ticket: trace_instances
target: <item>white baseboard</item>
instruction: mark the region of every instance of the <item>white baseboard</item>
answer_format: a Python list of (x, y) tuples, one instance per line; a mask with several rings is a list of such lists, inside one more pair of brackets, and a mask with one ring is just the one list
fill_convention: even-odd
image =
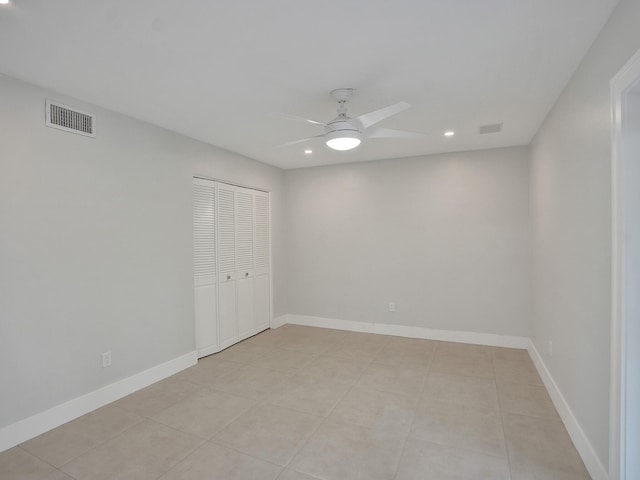
[(609, 480), (609, 476), (607, 470), (602, 463), (596, 453), (562, 393), (555, 382), (533, 342), (529, 340), (528, 350), (536, 368), (572, 440), (586, 467), (593, 480)]
[(12, 447), (92, 411), (196, 364), (197, 360), (197, 352), (194, 351), (171, 360), (76, 398), (0, 429), (0, 452)]
[(455, 331), (431, 329), (423, 327), (363, 322), (358, 321), (334, 319), (292, 314), (286, 314), (274, 319), (272, 323), (272, 328), (277, 328), (287, 323), (301, 325), (359, 332), (380, 334), (407, 337), (483, 345), (491, 346), (526, 349), (529, 343), (528, 338), (524, 337), (471, 332)]

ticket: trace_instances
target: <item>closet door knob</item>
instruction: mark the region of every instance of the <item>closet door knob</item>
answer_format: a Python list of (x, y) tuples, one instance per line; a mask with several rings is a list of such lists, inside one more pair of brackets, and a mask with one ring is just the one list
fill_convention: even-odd
[(227, 280), (230, 280), (231, 279), (231, 275), (227, 275)]

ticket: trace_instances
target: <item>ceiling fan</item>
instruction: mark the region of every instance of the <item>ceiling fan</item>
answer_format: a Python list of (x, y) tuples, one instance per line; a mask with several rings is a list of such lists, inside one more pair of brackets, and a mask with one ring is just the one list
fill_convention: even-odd
[(375, 124), (410, 107), (409, 103), (401, 102), (352, 118), (347, 115), (346, 104), (356, 90), (352, 88), (339, 88), (330, 92), (331, 96), (338, 102), (337, 117), (327, 123), (286, 115), (285, 116), (292, 119), (306, 122), (324, 127), (326, 131), (322, 134), (293, 141), (282, 145), (286, 146), (309, 141), (318, 138), (324, 138), (327, 146), (332, 149), (342, 151), (350, 150), (357, 147), (363, 139), (370, 138), (422, 138), (424, 134), (378, 127)]

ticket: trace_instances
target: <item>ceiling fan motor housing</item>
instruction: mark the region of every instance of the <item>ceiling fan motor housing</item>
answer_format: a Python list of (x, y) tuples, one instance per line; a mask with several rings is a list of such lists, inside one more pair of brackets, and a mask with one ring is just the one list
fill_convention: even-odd
[(352, 132), (362, 133), (362, 129), (357, 125), (355, 120), (348, 117), (338, 117), (327, 124), (325, 128), (325, 133), (328, 134), (332, 132), (343, 132), (347, 131)]

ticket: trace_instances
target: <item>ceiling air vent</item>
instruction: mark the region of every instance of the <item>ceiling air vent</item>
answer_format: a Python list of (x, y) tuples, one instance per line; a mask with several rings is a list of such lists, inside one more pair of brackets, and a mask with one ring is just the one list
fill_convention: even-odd
[(95, 138), (95, 116), (78, 110), (71, 107), (47, 100), (46, 103), (46, 125), (50, 127), (69, 132)]
[(498, 133), (502, 131), (503, 124), (502, 123), (498, 123), (496, 124), (484, 125), (479, 127), (479, 134), (483, 135), (484, 134)]

